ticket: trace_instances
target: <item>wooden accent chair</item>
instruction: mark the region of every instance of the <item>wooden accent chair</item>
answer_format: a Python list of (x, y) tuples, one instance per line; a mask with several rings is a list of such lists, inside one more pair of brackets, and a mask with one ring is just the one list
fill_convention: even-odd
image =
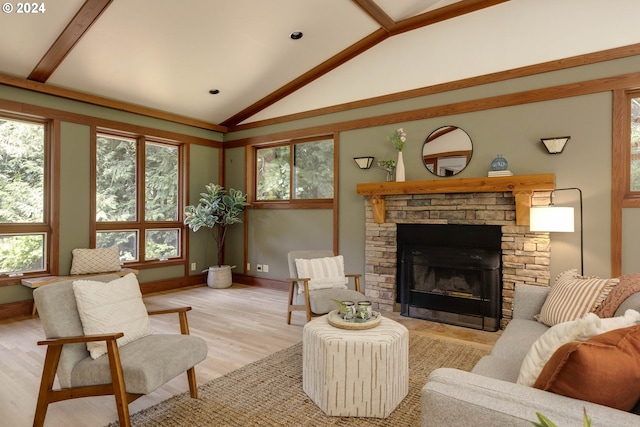
[[(288, 253), (288, 263), (291, 278), (287, 279), (290, 283), (288, 306), (287, 323), (290, 324), (293, 311), (302, 310), (306, 311), (307, 322), (311, 320), (312, 316), (318, 316), (326, 314), (333, 310), (338, 308), (334, 300), (359, 302), (366, 299), (365, 295), (360, 291), (360, 280), (361, 274), (345, 274), (345, 277), (353, 279), (355, 290), (351, 289), (329, 288), (331, 289), (309, 289), (309, 282), (312, 278), (299, 277), (295, 259), (312, 259), (330, 257), (334, 257), (333, 251), (329, 250), (304, 250), (302, 251), (293, 251)], [(298, 292), (299, 288), (303, 292)]]
[[(33, 426), (38, 427), (43, 426), (49, 403), (81, 397), (114, 395), (119, 420), (121, 427), (130, 427), (128, 404), (140, 397), (153, 391), (181, 373), (187, 372), (191, 398), (197, 398), (197, 389), (194, 365), (205, 359), (207, 354), (207, 344), (203, 339), (190, 335), (186, 312), (192, 309), (187, 307), (148, 312), (154, 314), (178, 313), (181, 334), (151, 334), (119, 347), (115, 341), (123, 336), (122, 332), (99, 335), (84, 335), (73, 289), (73, 280), (37, 288), (34, 293), (46, 339), (37, 344), (47, 345), (47, 349)], [(92, 360), (85, 344), (92, 341), (107, 341), (107, 354)], [(118, 279), (118, 275), (99, 276), (91, 280), (106, 282)], [(54, 379), (57, 374), (60, 389), (53, 390)]]

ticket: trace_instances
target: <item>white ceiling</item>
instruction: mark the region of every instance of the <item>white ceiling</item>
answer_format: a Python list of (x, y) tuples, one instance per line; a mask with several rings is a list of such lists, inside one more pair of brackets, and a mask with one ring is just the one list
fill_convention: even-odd
[[(236, 122), (247, 123), (345, 103), (460, 79), (640, 42), (637, 18), (640, 14), (640, 1), (633, 0), (512, 0), (396, 35), (390, 37), (339, 66), (317, 74), (318, 79), (304, 79), (305, 75), (382, 27), (353, 0), (113, 0), (46, 80), (44, 84), (167, 112), (213, 124), (223, 123), (257, 103), (261, 106)], [(46, 12), (38, 14), (3, 13), (0, 17), (0, 73), (26, 80), (83, 4), (83, 0), (45, 1)], [(482, 0), (374, 0), (395, 23), (454, 4), (477, 3)], [(303, 85), (281, 100), (265, 101), (271, 94), (302, 77)], [(292, 31), (302, 31), (305, 37), (294, 42), (288, 37)], [(220, 89), (219, 95), (208, 94), (209, 89)], [(375, 4), (370, 0), (359, 0), (363, 4)]]

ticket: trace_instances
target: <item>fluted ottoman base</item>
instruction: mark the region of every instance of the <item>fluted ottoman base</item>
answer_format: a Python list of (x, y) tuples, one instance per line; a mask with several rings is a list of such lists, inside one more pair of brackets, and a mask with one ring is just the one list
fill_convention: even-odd
[(306, 323), (303, 332), (303, 390), (326, 415), (338, 416), (387, 418), (408, 393), (409, 379), (408, 356), (408, 330), (397, 322), (383, 317), (381, 323), (375, 328), (364, 330), (349, 330), (336, 328), (329, 324), (325, 315)]

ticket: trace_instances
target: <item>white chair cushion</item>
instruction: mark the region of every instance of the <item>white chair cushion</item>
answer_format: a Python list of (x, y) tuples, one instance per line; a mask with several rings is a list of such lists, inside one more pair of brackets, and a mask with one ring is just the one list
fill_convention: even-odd
[[(348, 280), (345, 275), (344, 270), (344, 260), (342, 255), (337, 256), (311, 259), (295, 259), (298, 278), (309, 278), (309, 290), (325, 289), (334, 288), (347, 289)], [(298, 293), (304, 293), (304, 288), (298, 285)]]
[[(122, 346), (137, 339), (152, 334), (148, 314), (142, 298), (138, 282), (134, 274), (130, 274), (107, 283), (88, 280), (73, 281), (73, 288), (84, 334), (88, 335), (123, 332), (124, 336), (117, 340), (118, 346)], [(87, 348), (92, 358), (96, 359), (107, 352), (105, 341), (87, 343)]]

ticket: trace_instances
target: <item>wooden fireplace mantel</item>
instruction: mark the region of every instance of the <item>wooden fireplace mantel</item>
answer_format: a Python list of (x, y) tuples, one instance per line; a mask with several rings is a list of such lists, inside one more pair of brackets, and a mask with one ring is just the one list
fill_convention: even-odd
[(520, 175), (501, 177), (453, 178), (399, 182), (382, 182), (357, 184), (357, 195), (370, 196), (375, 223), (384, 223), (386, 214), (384, 197), (388, 195), (402, 195), (458, 193), (497, 192), (511, 192), (515, 195), (516, 213), (516, 225), (529, 226), (529, 212), (531, 205), (531, 196), (534, 191), (554, 190), (555, 186), (555, 174), (536, 174), (532, 175)]

